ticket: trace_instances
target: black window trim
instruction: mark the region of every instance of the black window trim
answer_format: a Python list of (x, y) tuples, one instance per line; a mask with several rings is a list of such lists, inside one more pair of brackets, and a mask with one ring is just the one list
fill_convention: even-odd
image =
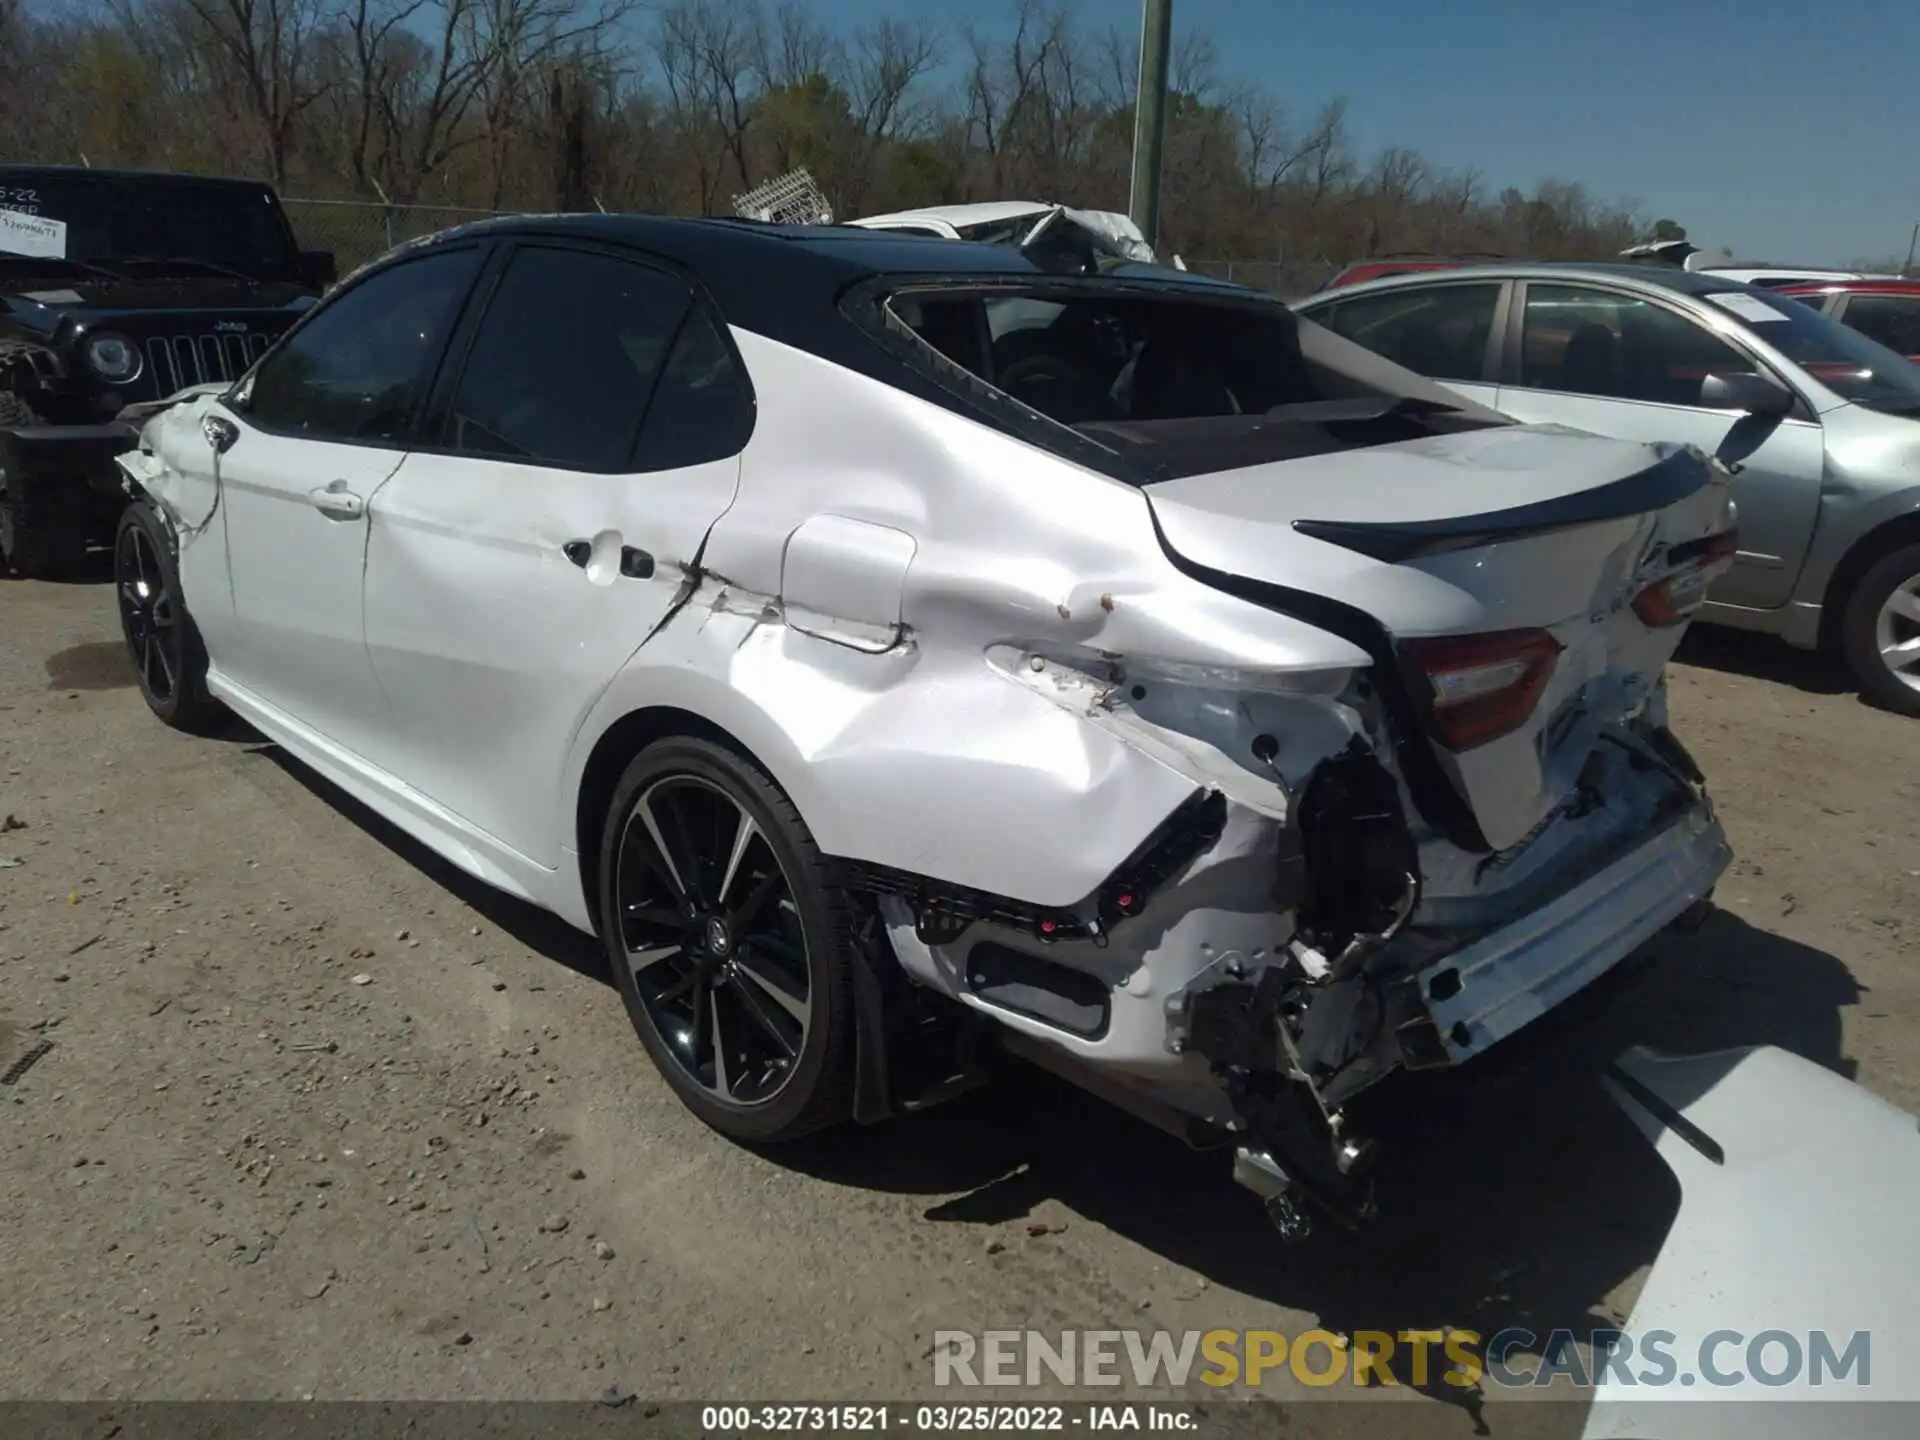
[[(317, 444), (328, 444), (410, 453), (415, 446), (452, 340), (459, 332), (492, 261), (493, 243), (482, 238), (429, 246), (391, 256), (363, 269), (311, 308), (287, 329), (247, 371), (219, 396), (220, 403), (249, 428), (261, 434)], [(435, 257), (477, 251), (481, 259), (464, 293), (455, 302), (453, 321), (429, 362), (421, 402), (415, 409), (406, 433), (394, 440), (376, 440), (331, 436), (318, 436), (261, 423), (250, 408), (252, 381), (302, 330), (335, 305), (377, 277)], [(249, 404), (237, 404), (233, 396), (244, 386), (248, 388)]]
[(1483, 276), (1448, 275), (1428, 281), (1392, 286), (1336, 298), (1331, 295), (1308, 306), (1301, 306), (1298, 313), (1317, 324), (1325, 324), (1316, 318), (1315, 311), (1332, 314), (1343, 304), (1392, 295), (1424, 295), (1441, 289), (1491, 285), (1498, 289), (1478, 378), (1449, 380), (1439, 377), (1426, 377), (1438, 384), (1479, 384), (1493, 386), (1500, 384), (1504, 342), (1515, 284), (1512, 280)]
[(1759, 373), (1775, 380), (1794, 397), (1794, 409), (1781, 418), (1819, 425), (1820, 421), (1799, 388), (1774, 365), (1755, 351), (1739, 333), (1729, 334), (1706, 325), (1705, 313), (1662, 295), (1651, 294), (1629, 287), (1578, 277), (1556, 278), (1531, 277), (1515, 282), (1514, 298), (1507, 318), (1506, 347), (1498, 383), (1502, 386), (1535, 393), (1715, 414), (1732, 414), (1700, 406), (1602, 396), (1521, 384), (1519, 379), (1527, 296), (1533, 286), (1585, 289), (1654, 306), (1702, 329), (1746, 359)]
[[(654, 398), (676, 346), (694, 314), (703, 312), (727, 351), (745, 394), (748, 418), (740, 443), (729, 454), (736, 457), (744, 451), (757, 427), (758, 402), (751, 375), (722, 312), (695, 272), (637, 246), (565, 235), (511, 234), (496, 241), (497, 252), (480, 276), (465, 312), (453, 332), (410, 452), (481, 463), (611, 477), (673, 473), (668, 469), (644, 469), (637, 464), (639, 447)], [(684, 288), (688, 296), (662, 353), (663, 359), (639, 408), (625, 466), (600, 471), (533, 458), (521, 459), (460, 449), (447, 442), (452, 407), (481, 327), (514, 257), (525, 250), (557, 250), (596, 255), (636, 266), (673, 280)]]

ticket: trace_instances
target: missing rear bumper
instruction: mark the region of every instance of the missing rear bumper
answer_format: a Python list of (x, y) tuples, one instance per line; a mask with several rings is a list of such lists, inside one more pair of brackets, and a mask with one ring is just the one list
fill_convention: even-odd
[(1212, 1064), (1246, 1136), (1235, 1177), (1260, 1196), (1284, 1237), (1294, 1239), (1310, 1230), (1310, 1213), (1351, 1226), (1371, 1214), (1370, 1144), (1353, 1130), (1343, 1106), (1394, 1069), (1444, 1069), (1472, 1058), (1571, 997), (1669, 925), (1696, 914), (1731, 859), (1724, 833), (1705, 798), (1696, 794), (1648, 838), (1546, 902), (1530, 905), (1507, 923), (1450, 946), (1444, 934), (1409, 932), (1345, 975), (1309, 971), (1294, 945), (1286, 961), (1258, 972), (1225, 977), (1184, 997), (1178, 1013), (1189, 1045)]
[[(1731, 860), (1730, 845), (1709, 803), (1702, 798), (1642, 845), (1558, 897), (1429, 964), (1412, 979), (1447, 1063), (1457, 1064), (1479, 1054), (1578, 992), (1708, 897)], [(1407, 1063), (1433, 1063), (1432, 1047), (1415, 1015), (1407, 1020), (1414, 1050)]]

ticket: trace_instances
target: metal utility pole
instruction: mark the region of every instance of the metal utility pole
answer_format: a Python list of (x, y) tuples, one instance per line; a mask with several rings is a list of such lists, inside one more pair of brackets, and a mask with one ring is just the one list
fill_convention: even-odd
[(1910, 244), (1906, 262), (1902, 269), (1902, 276), (1909, 278), (1913, 277), (1916, 247), (1920, 247), (1920, 223), (1916, 223), (1910, 239)]
[(1143, 0), (1143, 26), (1137, 94), (1129, 214), (1151, 246), (1159, 247), (1160, 189), (1169, 71), (1172, 0)]

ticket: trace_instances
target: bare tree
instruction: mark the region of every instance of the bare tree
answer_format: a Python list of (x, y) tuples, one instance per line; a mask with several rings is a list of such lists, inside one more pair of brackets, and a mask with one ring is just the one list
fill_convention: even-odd
[[(936, 86), (944, 32), (905, 8), (850, 31), (831, 26), (804, 0), (659, 0), (644, 36), (621, 22), (647, 0), (79, 0), (63, 8), (0, 0), (0, 154), (259, 173), (298, 194), (497, 208), (547, 204), (712, 212), (733, 193), (795, 162), (813, 167), (843, 214), (990, 197), (1119, 207), (1127, 191), (1139, 38), (1126, 28), (1088, 29), (1081, 0), (1012, 0), (1002, 27), (962, 29), (952, 84)], [(1288, 110), (1265, 88), (1219, 81), (1215, 40), (1184, 30), (1172, 64), (1165, 181), (1167, 243), (1187, 256), (1330, 262), (1370, 248), (1496, 249), (1547, 256), (1609, 256), (1646, 228), (1626, 202), (1604, 203), (1567, 179), (1496, 191), (1474, 169), (1446, 169), (1404, 145), (1361, 155), (1351, 141), (1345, 100)], [(346, 212), (307, 212), (302, 224), (339, 221), (342, 242), (353, 224)]]
[(661, 16), (657, 41), (658, 58), (673, 113), (684, 141), (701, 147), (701, 207), (710, 209), (718, 199), (719, 176), (705, 162), (705, 142), (715, 138), (744, 191), (754, 183), (748, 149), (757, 98), (766, 83), (761, 65), (767, 52), (762, 14), (753, 0), (676, 0)]
[(413, 204), (455, 156), (469, 147), (492, 140), (495, 165), (504, 166), (507, 152), (499, 134), (511, 125), (523, 97), (522, 79), (562, 52), (587, 50), (632, 8), (632, 0), (602, 0), (594, 6), (576, 6), (568, 0), (343, 0), (342, 20), (350, 63), (347, 166), (356, 183), (392, 205)]
[(844, 202), (858, 210), (876, 178), (879, 156), (885, 147), (924, 130), (928, 116), (918, 99), (920, 89), (935, 65), (938, 49), (935, 31), (924, 22), (888, 19), (857, 33), (848, 66), (848, 90), (856, 129), (858, 152), (840, 174)]
[(317, 66), (315, 37), (325, 21), (324, 0), (183, 0), (207, 40), (231, 72), (260, 135), (261, 157), (274, 184), (285, 185), (297, 126), (330, 86)]

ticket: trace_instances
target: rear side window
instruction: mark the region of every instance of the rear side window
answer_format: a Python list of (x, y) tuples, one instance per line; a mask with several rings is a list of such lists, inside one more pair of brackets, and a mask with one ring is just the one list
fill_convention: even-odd
[(1535, 284), (1527, 286), (1519, 383), (1524, 387), (1601, 397), (1684, 406), (1699, 406), (1702, 384), (1709, 374), (1754, 373), (1755, 364), (1694, 320), (1633, 296), (1578, 286)]
[(680, 468), (729, 458), (744, 448), (753, 428), (754, 410), (751, 391), (731, 346), (725, 341), (719, 322), (703, 304), (691, 308), (676, 336), (647, 413), (631, 468), (642, 472)]
[(1500, 294), (1499, 283), (1445, 285), (1360, 296), (1314, 311), (1312, 320), (1418, 374), (1439, 380), (1480, 381), (1484, 375), (1488, 343)]
[(607, 473), (628, 471), (641, 423), (692, 298), (688, 287), (677, 279), (633, 262), (590, 252), (527, 247), (514, 255), (493, 296), (466, 359), (448, 422), (447, 446), (462, 452), (565, 469)]
[(1920, 295), (1884, 295), (1856, 294), (1849, 299), (1843, 318), (1845, 324), (1894, 351), (1909, 358), (1920, 357)]

